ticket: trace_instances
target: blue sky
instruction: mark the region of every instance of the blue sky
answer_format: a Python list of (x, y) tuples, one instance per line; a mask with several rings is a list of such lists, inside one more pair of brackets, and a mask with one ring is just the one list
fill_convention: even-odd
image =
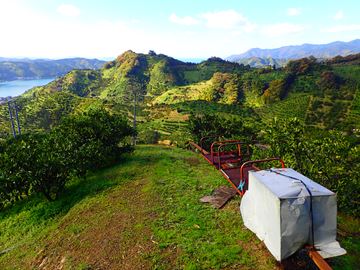
[(194, 1), (186, 0), (179, 1), (161, 0), (117, 0), (103, 0), (99, 1), (85, 0), (62, 1), (54, 0), (0, 0), (0, 57), (64, 58), (77, 56), (95, 58), (114, 57), (129, 49), (145, 53), (151, 50), (179, 58), (205, 58), (213, 56), (223, 57), (243, 52), (253, 47), (270, 48), (307, 43), (320, 44), (339, 40), (349, 41), (360, 37), (360, 1), (350, 0), (335, 1), (329, 0), (294, 0), (290, 1), (276, 0), (225, 0), (221, 1), (203, 0)]

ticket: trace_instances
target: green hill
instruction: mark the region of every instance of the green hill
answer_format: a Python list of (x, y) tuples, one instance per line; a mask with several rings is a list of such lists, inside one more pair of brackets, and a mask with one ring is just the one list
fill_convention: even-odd
[[(139, 101), (145, 103), (175, 86), (181, 86), (199, 82), (210, 79), (214, 73), (219, 71), (223, 72), (230, 71), (240, 74), (247, 70), (243, 65), (227, 62), (218, 58), (212, 58), (199, 64), (185, 63), (164, 55), (152, 53), (148, 55), (135, 53), (128, 50), (113, 61), (107, 62), (101, 70), (74, 70), (45, 86), (33, 88), (16, 99), (20, 112), (20, 120), (23, 130), (48, 129), (57, 124), (63, 115), (74, 113), (88, 109), (93, 106), (104, 106), (116, 113), (128, 114), (129, 108), (129, 102), (132, 102), (134, 91), (139, 95)], [(9, 130), (9, 123), (6, 106), (2, 106), (0, 126), (5, 130)], [(146, 101), (142, 95), (146, 95)]]
[[(243, 226), (238, 210), (239, 198), (235, 199), (220, 212), (198, 202), (199, 198), (210, 193), (214, 188), (226, 183), (220, 175), (194, 154), (177, 148), (152, 146), (139, 146), (133, 155), (126, 156), (117, 166), (90, 174), (84, 179), (71, 179), (59, 199), (53, 202), (44, 201), (39, 195), (34, 194), (0, 212), (0, 269), (36, 268), (43, 269), (63, 268), (67, 269), (118, 268), (125, 265), (127, 269), (142, 268), (171, 269), (216, 269), (267, 269), (276, 267), (276, 263), (261, 242)], [(358, 56), (334, 59), (326, 63), (317, 63), (315, 59), (308, 58), (290, 62), (284, 69), (254, 69), (215, 58), (197, 64), (185, 63), (164, 55), (151, 54), (138, 54), (128, 50), (99, 70), (73, 70), (45, 86), (33, 88), (15, 99), (18, 106), (21, 125), (24, 133), (52, 129), (67, 115), (75, 115), (93, 108), (102, 107), (114, 114), (122, 114), (132, 121), (133, 101), (137, 95), (138, 141), (146, 143), (156, 143), (160, 140), (167, 140), (180, 146), (191, 137), (188, 128), (190, 114), (209, 114), (240, 124), (231, 128), (238, 130), (252, 129), (254, 135), (260, 137), (274, 117), (281, 119), (297, 118), (310, 129), (320, 133), (333, 128), (356, 138), (360, 122), (360, 70), (357, 62)], [(339, 215), (339, 240), (350, 255), (331, 260), (331, 265), (336, 269), (353, 268), (359, 264), (358, 220)], [(3, 104), (0, 108), (0, 124), (3, 138), (9, 137), (10, 131), (7, 106)]]
[[(126, 115), (130, 120), (132, 116), (134, 95), (137, 94), (139, 129), (142, 134), (152, 130), (161, 132), (167, 139), (175, 129), (163, 122), (174, 121), (183, 126), (190, 112), (212, 113), (221, 114), (243, 118), (251, 122), (260, 120), (266, 124), (274, 117), (282, 118), (297, 117), (310, 127), (325, 129), (336, 129), (352, 133), (360, 128), (359, 95), (360, 72), (358, 64), (359, 55), (335, 58), (319, 64), (315, 58), (306, 58), (290, 62), (284, 69), (253, 69), (217, 58), (211, 58), (198, 64), (185, 63), (165, 55), (153, 53), (143, 54), (127, 51), (112, 61), (107, 62), (101, 70), (74, 70), (45, 86), (33, 88), (16, 99), (20, 110), (20, 121), (24, 131), (30, 131), (40, 129), (48, 129), (57, 124), (64, 115), (85, 111), (93, 107), (105, 107), (114, 113)], [(3, 104), (0, 109), (0, 125), (3, 131), (2, 137), (9, 133), (10, 128), (7, 109)], [(178, 115), (168, 120), (167, 114)]]
[(228, 104), (237, 104), (242, 107), (247, 107), (251, 109), (266, 123), (275, 117), (282, 118), (298, 117), (309, 126), (325, 129), (335, 129), (347, 131), (359, 128), (359, 103), (358, 99), (360, 71), (358, 66), (353, 64), (339, 65), (324, 65), (305, 60), (291, 62), (291, 66), (281, 70), (264, 69), (260, 70), (251, 70), (233, 79), (228, 79), (232, 76), (227, 73), (215, 73), (212, 79), (201, 83), (180, 87), (174, 87), (155, 99), (155, 104), (175, 104), (180, 102), (198, 100)]
[[(259, 57), (253, 56), (248, 58), (234, 59), (234, 62), (236, 62), (240, 64), (249, 65), (250, 67), (261, 68), (267, 67), (271, 66), (271, 67), (275, 66), (277, 68), (284, 67), (289, 60), (287, 59), (275, 59), (271, 57)], [(232, 60), (230, 59), (229, 59), (230, 61)]]

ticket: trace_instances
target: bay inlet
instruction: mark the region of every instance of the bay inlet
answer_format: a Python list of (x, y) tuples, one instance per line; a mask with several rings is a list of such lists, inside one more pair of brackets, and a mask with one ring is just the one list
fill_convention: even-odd
[(14, 97), (20, 95), (33, 87), (45, 85), (54, 80), (56, 78), (49, 78), (45, 79), (35, 79), (25, 80), (27, 79), (22, 80), (4, 81), (0, 82), (0, 98), (2, 98), (10, 96)]

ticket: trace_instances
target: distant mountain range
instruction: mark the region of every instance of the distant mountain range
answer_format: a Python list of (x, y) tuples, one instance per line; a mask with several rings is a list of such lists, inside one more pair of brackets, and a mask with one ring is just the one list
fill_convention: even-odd
[(36, 79), (57, 77), (62, 76), (74, 69), (98, 69), (102, 67), (105, 61), (100, 60), (96, 59), (74, 58), (54, 60), (44, 59), (36, 59), (34, 60), (26, 58), (21, 59), (11, 58), (6, 58), (0, 57), (0, 81), (7, 81), (21, 79)]
[[(338, 41), (326, 44), (315, 45), (313, 44), (307, 44), (291, 46), (286, 46), (274, 49), (267, 49), (253, 48), (244, 53), (240, 54), (232, 55), (226, 58), (227, 61), (235, 62), (241, 64), (248, 65), (251, 67), (259, 67), (270, 66), (281, 67), (286, 65), (289, 60), (313, 56), (320, 59), (328, 59), (339, 55), (344, 56), (360, 53), (360, 38), (349, 42), (344, 42)], [(0, 57), (0, 81), (5, 81), (21, 79), (37, 79), (57, 77), (62, 76), (74, 69), (100, 69), (106, 62), (97, 59), (75, 58), (61, 59), (57, 60), (45, 59), (11, 58)], [(202, 59), (196, 59), (181, 59), (185, 62), (200, 63)]]
[(233, 62), (240, 63), (238, 64), (248, 65), (251, 67), (259, 68), (267, 66), (274, 66), (277, 68), (281, 67), (286, 65), (289, 60), (290, 59), (277, 59), (270, 57), (263, 58), (259, 57), (251, 57), (249, 58), (243, 58), (236, 61), (231, 61)]
[(244, 53), (230, 56), (226, 58), (226, 60), (247, 65), (248, 64), (252, 67), (259, 67), (271, 65), (280, 66), (284, 66), (290, 59), (298, 59), (311, 56), (322, 59), (328, 59), (339, 55), (342, 56), (346, 56), (352, 54), (360, 53), (360, 38), (349, 42), (344, 42), (338, 41), (326, 44), (307, 44), (291, 46), (286, 46), (273, 49), (267, 49), (253, 48)]

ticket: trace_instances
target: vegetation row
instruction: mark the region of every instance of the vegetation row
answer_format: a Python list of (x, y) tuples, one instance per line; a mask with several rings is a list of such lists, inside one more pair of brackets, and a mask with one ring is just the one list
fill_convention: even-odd
[(132, 150), (128, 143), (128, 136), (134, 134), (134, 130), (129, 126), (127, 121), (117, 115), (111, 115), (104, 110), (92, 110), (87, 113), (66, 118), (56, 127), (49, 132), (42, 132), (27, 134), (3, 141), (0, 146), (0, 209), (33, 193), (41, 193), (49, 200), (57, 199), (70, 179), (76, 177), (85, 177), (88, 170), (95, 170), (109, 165), (118, 160), (121, 154)]

